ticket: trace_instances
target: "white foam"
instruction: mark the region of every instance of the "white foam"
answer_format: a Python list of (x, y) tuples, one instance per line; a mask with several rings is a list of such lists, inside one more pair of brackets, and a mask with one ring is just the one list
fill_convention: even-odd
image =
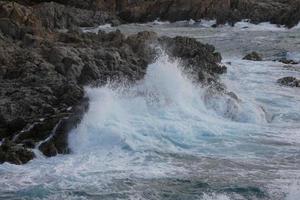
[(296, 26), (292, 27), (293, 30), (297, 30), (300, 29), (300, 21)]
[(83, 28), (82, 29), (83, 32), (86, 33), (90, 32), (93, 33), (98, 33), (100, 29), (101, 30), (104, 30), (112, 28), (112, 25), (110, 24), (103, 24), (105, 25), (101, 25), (97, 27)]
[(234, 28), (239, 29), (237, 30), (254, 31), (286, 31), (289, 29), (287, 29), (283, 26), (278, 25), (269, 23), (270, 22), (264, 22), (256, 24), (250, 23), (249, 20), (245, 20), (235, 23)]
[(289, 186), (286, 198), (286, 200), (299, 200), (300, 196), (300, 183), (295, 182), (295, 183), (290, 186)]
[(200, 199), (205, 200), (229, 200), (231, 199), (227, 196), (223, 194), (204, 194), (203, 198)]
[[(203, 172), (203, 176), (221, 176), (224, 185), (235, 173), (237, 182), (239, 177), (248, 178), (241, 170), (248, 170), (248, 163), (252, 169), (252, 163), (259, 163), (247, 181), (257, 178), (256, 182), (262, 183), (270, 181), (268, 174), (264, 175), (263, 166), (265, 158), (269, 163), (274, 159), (279, 162), (282, 158), (291, 156), (299, 148), (291, 143), (291, 133), (296, 134), (292, 138), (296, 143), (299, 137), (299, 126), (297, 121), (287, 122), (280, 118), (272, 124), (264, 122), (260, 105), (267, 105), (267, 111), (283, 113), (298, 112), (300, 99), (294, 89), (284, 89), (276, 85), (277, 77), (297, 72), (287, 72), (280, 68), (283, 65), (276, 62), (254, 62), (236, 59), (228, 60), (233, 63), (228, 67), (228, 74), (221, 80), (240, 97), (240, 101), (221, 94), (209, 95), (207, 88), (197, 85), (183, 72), (181, 64), (178, 60), (171, 59), (163, 54), (157, 61), (149, 66), (144, 79), (136, 84), (129, 86), (109, 84), (103, 87), (85, 89), (90, 100), (90, 107), (79, 126), (69, 134), (69, 142), (73, 153), (69, 155), (62, 155), (47, 159), (41, 156), (23, 166), (17, 166), (6, 164), (0, 166), (0, 197), (8, 193), (14, 197), (22, 195), (34, 199), (80, 199), (78, 193), (82, 192), (84, 198), (89, 195), (98, 194), (124, 194), (135, 195), (143, 190), (139, 186), (152, 187), (155, 180), (167, 180), (180, 177), (196, 179)], [(215, 199), (220, 200), (227, 200), (231, 199), (225, 194), (205, 194), (202, 199), (207, 200)], [(287, 200), (295, 200), (299, 194), (298, 185), (294, 185), (287, 194)], [(137, 183), (135, 189), (128, 185), (121, 191), (125, 179)], [(286, 142), (287, 146), (269, 146), (274, 142)], [(222, 165), (229, 162), (233, 167), (229, 170)], [(169, 153), (175, 153), (183, 157), (177, 160), (176, 156), (172, 157)], [(196, 159), (208, 157), (207, 162)], [(300, 171), (291, 172), (292, 176)], [(263, 140), (270, 143), (261, 144)], [(275, 168), (285, 163), (279, 163)], [(254, 176), (259, 173), (259, 177)]]
[[(149, 66), (144, 80), (128, 88), (121, 86), (117, 87), (109, 85), (99, 88), (87, 88), (87, 94), (90, 99), (90, 109), (79, 126), (70, 136), (70, 145), (74, 152), (81, 153), (97, 149), (113, 151), (115, 149), (125, 148), (137, 151), (152, 151), (196, 153), (200, 153), (205, 149), (214, 149), (214, 144), (205, 141), (211, 136), (219, 135), (222, 137), (231, 133), (222, 127), (231, 125), (241, 128), (240, 123), (258, 124), (263, 122), (264, 117), (256, 107), (246, 102), (242, 102), (221, 93), (215, 93), (211, 94), (207, 89), (193, 83), (182, 71), (180, 63), (176, 60), (170, 60), (168, 56), (162, 55), (157, 61)], [(223, 154), (221, 149), (217, 151)]]
[(163, 25), (170, 24), (170, 22), (168, 21), (160, 21), (158, 18), (157, 20), (153, 20), (155, 21), (149, 23), (149, 24), (156, 25)]
[(292, 61), (300, 62), (300, 52), (287, 52), (286, 58), (289, 60), (294, 60)]

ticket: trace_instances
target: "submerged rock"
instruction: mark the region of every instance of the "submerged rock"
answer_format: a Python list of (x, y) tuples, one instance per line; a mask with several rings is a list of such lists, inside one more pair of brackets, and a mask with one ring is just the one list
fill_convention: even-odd
[(300, 80), (294, 77), (286, 77), (279, 79), (277, 82), (282, 85), (292, 87), (300, 87)]
[(281, 62), (285, 64), (290, 64), (293, 65), (298, 64), (300, 63), (293, 60), (285, 58), (283, 58), (278, 61)]
[(262, 61), (262, 59), (261, 55), (256, 52), (252, 52), (248, 54), (242, 59), (245, 60), (260, 61)]

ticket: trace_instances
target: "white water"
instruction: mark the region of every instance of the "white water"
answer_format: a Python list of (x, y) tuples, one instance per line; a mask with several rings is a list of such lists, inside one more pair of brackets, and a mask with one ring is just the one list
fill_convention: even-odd
[[(274, 30), (239, 31), (235, 28), (223, 27), (215, 29), (217, 37), (213, 38), (215, 33), (210, 29), (201, 37), (200, 29), (175, 28), (178, 32), (170, 31), (169, 27), (164, 29), (165, 24), (158, 27), (169, 34), (180, 34), (204, 38), (211, 34), (217, 47), (229, 55), (222, 62), (227, 63), (228, 73), (221, 77), (222, 82), (232, 91), (236, 93), (240, 100), (236, 100), (223, 94), (211, 95), (207, 89), (193, 83), (181, 70), (180, 62), (171, 60), (166, 56), (162, 56), (153, 64), (149, 66), (145, 79), (130, 87), (112, 83), (102, 88), (85, 88), (90, 100), (90, 108), (80, 125), (71, 132), (69, 141), (73, 154), (46, 159), (40, 157), (23, 166), (17, 166), (6, 164), (0, 166), (0, 199), (184, 199), (229, 200), (252, 199), (298, 200), (300, 195), (300, 94), (299, 89), (283, 87), (276, 84), (276, 80), (285, 76), (294, 76), (300, 78), (300, 65), (289, 67), (278, 62), (269, 61), (257, 62), (241, 60), (239, 55), (235, 54), (235, 47), (257, 45), (258, 38), (263, 36), (265, 46), (259, 47), (268, 53), (268, 44), (271, 43), (270, 52), (274, 47), (273, 37), (287, 37), (285, 32)], [(286, 39), (284, 49), (292, 51), (287, 53), (287, 58), (298, 60), (300, 51), (288, 45), (290, 41)], [(247, 44), (219, 35), (226, 30), (227, 35), (246, 40), (244, 33), (247, 37)], [(228, 52), (222, 49), (233, 48), (234, 50)], [(260, 197), (260, 191), (268, 195)], [(254, 40), (250, 37), (255, 31)], [(293, 37), (293, 46), (297, 41)], [(236, 189), (231, 192), (227, 189)]]
[[(192, 83), (181, 71), (178, 62), (173, 62), (169, 61), (167, 56), (162, 56), (153, 64), (149, 66), (144, 80), (134, 86), (127, 88), (120, 86), (115, 89), (109, 86), (101, 88), (87, 89), (87, 94), (90, 99), (90, 111), (87, 113), (78, 129), (73, 132), (76, 132), (70, 135), (70, 141), (72, 149), (76, 152), (82, 153), (88, 151), (92, 148), (103, 149), (125, 148), (136, 151), (141, 152), (148, 150), (161, 151), (171, 153), (181, 152), (190, 153), (202, 153), (210, 148), (217, 153), (214, 144), (209, 142), (210, 137), (222, 137), (226, 134), (230, 134), (223, 128), (227, 126), (241, 126), (234, 121), (253, 123), (266, 123), (263, 111), (257, 106), (246, 103), (239, 102), (225, 95), (221, 95), (212, 96), (207, 93), (206, 89)], [(223, 154), (222, 149), (219, 153)]]

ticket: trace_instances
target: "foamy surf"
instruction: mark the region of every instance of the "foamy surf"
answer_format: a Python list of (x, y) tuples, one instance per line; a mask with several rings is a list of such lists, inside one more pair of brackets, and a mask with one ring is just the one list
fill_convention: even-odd
[[(6, 164), (0, 166), (0, 199), (152, 199), (157, 200), (164, 199), (239, 200), (250, 199), (299, 200), (299, 134), (300, 97), (297, 88), (281, 87), (276, 83), (277, 79), (286, 76), (300, 76), (299, 72), (293, 71), (285, 65), (279, 62), (268, 61), (258, 62), (242, 60), (240, 55), (234, 54), (257, 48), (264, 53), (271, 53), (265, 49), (274, 48), (276, 44), (283, 45), (293, 59), (297, 58), (297, 32), (291, 29), (287, 32), (279, 31), (243, 31), (230, 27), (221, 27), (214, 29), (198, 29), (191, 26), (171, 29), (167, 24), (158, 26), (165, 35), (188, 35), (209, 42), (217, 42), (217, 48), (230, 55), (223, 61), (227, 63), (228, 73), (221, 76), (223, 83), (238, 96), (239, 100), (221, 93), (213, 95), (206, 88), (194, 83), (181, 69), (180, 62), (163, 56), (150, 66), (144, 79), (138, 83), (130, 86), (111, 84), (98, 88), (87, 88), (86, 93), (90, 99), (90, 108), (80, 125), (69, 134), (72, 154), (47, 159), (42, 156), (22, 166)], [(145, 27), (140, 25), (133, 27), (129, 27), (130, 31)], [(254, 43), (262, 36), (260, 43)], [(286, 39), (281, 43), (281, 37)]]

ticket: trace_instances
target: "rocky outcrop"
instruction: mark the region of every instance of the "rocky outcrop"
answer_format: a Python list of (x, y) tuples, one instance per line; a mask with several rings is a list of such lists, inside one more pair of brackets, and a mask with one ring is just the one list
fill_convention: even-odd
[(300, 87), (300, 80), (295, 78), (296, 77), (285, 77), (283, 78), (282, 78), (277, 81), (280, 85), (292, 87)]
[[(92, 25), (98, 17), (104, 12), (114, 19), (107, 19), (104, 21), (110, 21), (116, 23), (115, 16), (119, 16), (125, 22), (146, 22), (158, 19), (171, 21), (186, 20), (192, 19), (197, 20), (203, 18), (217, 19), (217, 24), (223, 24), (227, 22), (232, 24), (243, 19), (249, 19), (251, 22), (256, 23), (267, 21), (277, 24), (285, 25), (290, 28), (298, 24), (300, 17), (299, 11), (300, 9), (300, 0), (112, 0), (108, 1), (104, 0), (53, 0), (54, 2), (65, 5), (63, 9), (56, 5), (56, 10), (44, 10), (47, 15), (50, 13), (58, 12), (58, 16), (63, 16), (59, 13), (65, 13), (69, 15), (70, 21), (61, 21), (62, 19), (58, 18), (59, 24), (67, 24), (73, 21), (77, 24), (86, 25)], [(15, 0), (20, 3), (27, 5), (38, 5), (42, 3), (43, 7), (50, 4), (45, 2), (50, 2), (50, 0)], [(89, 10), (96, 14), (93, 16), (86, 10)], [(86, 23), (83, 19), (87, 19)], [(99, 21), (103, 21), (103, 15), (102, 19)]]
[(245, 60), (260, 61), (262, 61), (262, 59), (261, 55), (256, 52), (252, 52), (248, 54), (242, 59)]
[[(125, 81), (129, 84), (144, 78), (148, 64), (153, 62), (157, 52), (152, 46), (162, 46), (168, 54), (180, 58), (187, 68), (192, 69), (195, 79), (207, 84), (218, 82), (218, 74), (225, 72), (227, 68), (218, 64), (221, 60), (220, 54), (215, 52), (214, 46), (202, 44), (193, 39), (182, 37), (171, 38), (165, 37), (158, 37), (154, 32), (144, 32), (126, 37), (119, 31), (109, 33), (101, 32), (97, 34), (91, 33), (84, 33), (73, 27), (81, 23), (65, 23), (64, 19), (70, 9), (54, 3), (46, 3), (31, 7), (24, 6), (14, 3), (4, 2), (0, 8), (8, 12), (1, 12), (0, 22), (6, 21), (5, 25), (0, 25), (0, 141), (5, 139), (0, 148), (0, 162), (10, 162), (16, 164), (22, 164), (35, 157), (30, 148), (38, 148), (47, 156), (69, 153), (68, 142), (68, 133), (77, 125), (88, 108), (88, 101), (85, 97), (83, 87), (90, 85), (94, 86), (106, 84), (108, 80)], [(58, 31), (61, 27), (70, 28), (64, 32)], [(50, 11), (41, 10), (50, 7)], [(58, 15), (63, 8), (62, 16)]]
[(18, 145), (14, 143), (7, 140), (6, 140), (1, 144), (0, 149), (0, 164), (7, 162), (18, 165), (27, 163), (35, 157), (34, 153), (32, 151), (28, 150), (21, 145)]
[(75, 8), (75, 7), (66, 6), (62, 4), (52, 2), (50, 3), (43, 3), (39, 4), (34, 7), (34, 12), (35, 16), (39, 19), (44, 27), (51, 29), (70, 29), (76, 27), (92, 27), (100, 24), (111, 23), (118, 19), (112, 15), (111, 15), (106, 12)]
[(223, 24), (227, 22), (232, 24), (243, 19), (249, 19), (254, 23), (269, 21), (273, 23), (285, 25), (290, 28), (298, 24), (300, 20), (300, 16), (299, 12), (300, 8), (300, 0), (149, 0), (133, 0), (122, 4), (121, 9), (119, 9), (119, 16), (126, 21), (133, 22), (140, 22), (151, 21), (157, 19), (172, 21), (195, 19), (196, 20), (203, 18), (217, 19), (217, 24)]
[(125, 6), (120, 10), (120, 14), (121, 18), (131, 22), (139, 22), (152, 21), (158, 18), (162, 20), (166, 20), (173, 21), (193, 19), (210, 18), (214, 18), (217, 14), (230, 9), (230, 0), (168, 0), (162, 0), (158, 1), (154, 0), (150, 1), (132, 1)]
[(35, 33), (35, 35), (39, 34), (46, 32), (42, 29), (54, 30), (55, 29), (76, 29), (76, 27), (90, 27), (102, 24), (109, 23), (119, 23), (115, 16), (102, 11), (96, 11), (76, 8), (53, 2), (46, 2), (38, 4), (34, 6), (26, 6), (14, 2), (0, 1), (0, 26), (3, 33), (13, 37), (18, 38), (23, 37), (27, 33)]
[(300, 20), (299, 8), (300, 8), (300, 0), (231, 0), (231, 8), (224, 17), (225, 20), (233, 23), (242, 19), (250, 19), (252, 23), (257, 23), (267, 21), (269, 21), (276, 24), (280, 24), (285, 25), (290, 28), (297, 25)]

